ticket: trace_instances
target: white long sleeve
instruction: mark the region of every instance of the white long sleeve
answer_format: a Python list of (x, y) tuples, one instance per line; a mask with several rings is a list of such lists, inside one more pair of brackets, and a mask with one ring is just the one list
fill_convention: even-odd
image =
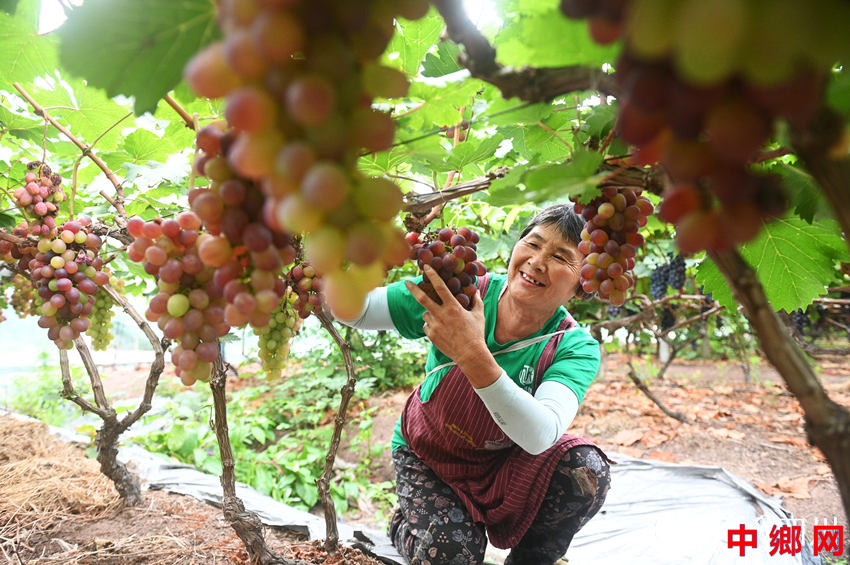
[(479, 389), (475, 389), (497, 424), (507, 436), (523, 449), (534, 456), (553, 446), (564, 433), (575, 418), (578, 408), (578, 401), (574, 392), (562, 383), (551, 381), (543, 382), (533, 396), (521, 388), (503, 371), (500, 377), (492, 384)]
[(388, 304), (387, 291), (387, 287), (378, 287), (369, 292), (366, 298), (363, 309), (358, 317), (352, 320), (345, 320), (337, 319), (340, 323), (357, 329), (368, 330), (395, 330), (396, 328), (392, 320)]

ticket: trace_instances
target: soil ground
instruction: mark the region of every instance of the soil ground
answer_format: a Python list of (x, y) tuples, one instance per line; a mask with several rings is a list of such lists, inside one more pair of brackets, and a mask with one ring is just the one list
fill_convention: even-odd
[[(611, 354), (605, 358), (602, 373), (590, 387), (571, 431), (595, 441), (602, 449), (642, 458), (682, 463), (721, 466), (770, 495), (781, 497), (783, 506), (800, 519), (810, 540), (815, 520), (848, 526), (834, 477), (820, 452), (807, 443), (800, 406), (787, 390), (781, 378), (767, 363), (753, 367), (748, 380), (738, 364), (722, 362), (677, 362), (670, 366), (662, 380), (648, 378), (654, 368), (638, 361), (634, 366), (667, 409), (684, 414), (686, 423), (671, 418), (628, 380), (625, 358)], [(13, 537), (4, 529), (0, 545), (10, 563), (15, 563), (12, 547), (26, 563), (158, 564), (163, 563), (247, 563), (247, 553), (217, 508), (177, 495), (148, 490), (145, 508), (103, 509), (96, 514), (72, 513), (34, 529), (20, 524)], [(409, 392), (402, 390), (382, 394), (369, 400), (372, 411), (373, 442), (389, 444), (396, 419)], [(821, 362), (817, 370), (831, 399), (850, 408), (850, 364), (839, 362)], [(321, 563), (322, 550), (290, 532), (265, 531), (271, 548), (282, 554)], [(104, 382), (108, 393), (119, 391), (129, 396), (141, 391), (146, 370), (140, 368), (114, 372)], [(366, 504), (343, 519), (382, 530), (386, 525), (375, 521), (375, 510)], [(387, 449), (373, 467), (373, 481), (393, 480), (389, 454)], [(338, 563), (376, 563), (361, 554), (351, 554)], [(338, 455), (348, 461), (356, 460), (358, 454), (343, 447)], [(0, 527), (10, 524), (0, 509)], [(169, 367), (161, 379), (174, 381)], [(0, 433), (0, 450), (5, 437)]]

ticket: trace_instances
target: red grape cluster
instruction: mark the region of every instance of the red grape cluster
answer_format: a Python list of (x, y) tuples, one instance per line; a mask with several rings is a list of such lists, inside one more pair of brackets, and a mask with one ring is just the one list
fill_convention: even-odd
[[(407, 233), (406, 240), (411, 245), (410, 258), (416, 261), (419, 269), (423, 270), (425, 265), (430, 265), (439, 275), (459, 303), (466, 309), (471, 309), (471, 298), (477, 291), (475, 283), (475, 276), (483, 276), (486, 272), (485, 266), (477, 260), (476, 248), (479, 241), (479, 235), (467, 227), (454, 228), (446, 227), (438, 231), (420, 235), (415, 232)], [(441, 304), (442, 301), (433, 286), (426, 277), (417, 284), (431, 299)]]
[(323, 293), (324, 287), (324, 281), (322, 277), (310, 263), (303, 263), (293, 267), (289, 272), (286, 279), (287, 284), (294, 296), (291, 305), (301, 319), (307, 318), (312, 313), (320, 309), (324, 299)]
[[(805, 4), (783, 0), (762, 11), (758, 3), (730, 0), (707, 2), (700, 0), (608, 0), (601, 2), (562, 0), (562, 10), (567, 17), (590, 18), (592, 35), (601, 43), (625, 36), (625, 46), (616, 65), (616, 76), (622, 90), (619, 100), (618, 133), (623, 140), (638, 147), (637, 162), (644, 165), (661, 161), (672, 180), (658, 214), (676, 225), (678, 249), (687, 254), (703, 249), (722, 249), (756, 236), (764, 220), (782, 213), (786, 204), (779, 178), (753, 171), (753, 162), (774, 131), (774, 122), (780, 118), (795, 126), (804, 126), (812, 117), (822, 98), (824, 79), (834, 62), (850, 54), (844, 35), (850, 20), (850, 4), (833, 0), (819, 0)], [(592, 31), (594, 20), (607, 20), (611, 34), (600, 38)]]
[[(356, 171), (356, 161), (362, 153), (388, 149), (394, 140), (395, 124), (389, 115), (372, 109), (373, 98), (405, 96), (409, 84), (404, 74), (377, 62), (394, 33), (394, 16), (419, 17), (428, 12), (427, 0), (364, 0), (353, 3), (318, 0), (308, 3), (289, 0), (256, 2), (230, 0), (219, 2), (219, 23), (225, 38), (204, 49), (191, 60), (183, 73), (188, 83), (198, 94), (212, 98), (227, 97), (224, 115), (234, 133), (222, 148), (229, 168), (241, 177), (256, 181), (266, 199), (264, 219), (270, 228), (304, 236), (309, 240), (307, 258), (330, 279), (339, 279), (327, 287), (328, 300), (343, 316), (360, 307), (373, 276), (363, 276), (358, 284), (344, 284), (346, 268), (396, 264), (404, 259), (403, 235), (390, 223), (402, 204), (400, 188), (386, 178), (368, 179)], [(198, 145), (206, 152), (196, 167), (215, 180), (220, 163), (198, 137)]]
[(633, 286), (634, 279), (630, 272), (634, 266), (637, 249), (643, 246), (644, 237), (637, 231), (647, 223), (647, 218), (653, 211), (653, 205), (639, 190), (619, 189), (609, 186), (602, 189), (602, 195), (585, 204), (575, 203), (575, 209), (586, 221), (578, 248), (584, 257), (580, 275), (583, 290), (588, 293), (598, 292), (600, 297), (609, 301), (616, 307), (624, 304), (627, 290)]
[(157, 324), (167, 338), (179, 341), (179, 345), (173, 350), (171, 358), (183, 383), (190, 386), (198, 380), (205, 381), (210, 378), (211, 364), (219, 358), (220, 349), (218, 338), (228, 333), (230, 327), (225, 320), (225, 303), (223, 289), (215, 280), (213, 268), (204, 265), (199, 256), (199, 236), (200, 220), (192, 211), (178, 214), (176, 219), (145, 221), (136, 217), (129, 219), (126, 230), (136, 239), (127, 250), (130, 259), (144, 264), (145, 271), (157, 278), (158, 293), (151, 300), (145, 315), (148, 320)]
[(217, 123), (201, 129), (197, 137), (197, 144), (202, 151), (196, 168), (211, 179), (210, 187), (192, 191), (189, 196), (190, 205), (202, 222), (207, 232), (199, 241), (199, 256), (204, 263), (216, 269), (216, 281), (222, 287), (228, 304), (225, 313), (226, 322), (234, 328), (249, 323), (255, 328), (267, 325), (271, 313), (278, 307), (284, 288), (281, 276), (283, 267), (293, 262), (296, 256), (293, 238), (282, 230), (272, 229), (271, 208), (256, 182), (240, 175), (232, 169), (228, 156), (234, 145), (238, 132), (232, 129), (224, 132)]
[(70, 349), (73, 345), (73, 341), (89, 328), (88, 316), (91, 312), (98, 288), (108, 282), (108, 275), (102, 271), (103, 261), (97, 255), (102, 242), (99, 236), (88, 231), (91, 222), (87, 217), (77, 220), (69, 220), (59, 227), (54, 238), (44, 237), (39, 240), (36, 255), (27, 263), (30, 279), (43, 303), (38, 326), (48, 329), (48, 336), (59, 348)]
[(61, 185), (62, 179), (60, 175), (52, 173), (50, 167), (38, 161), (34, 161), (27, 164), (28, 171), (25, 176), (24, 186), (17, 188), (13, 193), (18, 205), (31, 220), (28, 227), (30, 232), (35, 235), (48, 236), (57, 228), (56, 217), (58, 210), (57, 203), (64, 201), (66, 197)]

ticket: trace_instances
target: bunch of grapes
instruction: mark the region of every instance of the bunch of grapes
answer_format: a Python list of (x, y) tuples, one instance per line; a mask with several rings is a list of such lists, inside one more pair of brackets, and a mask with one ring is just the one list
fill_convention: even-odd
[(664, 297), (666, 294), (670, 276), (670, 263), (663, 263), (657, 267), (650, 275), (650, 295), (653, 300), (658, 300)]
[(575, 209), (586, 221), (578, 248), (584, 256), (581, 272), (581, 282), (583, 290), (588, 293), (598, 292), (599, 296), (617, 307), (625, 303), (626, 291), (634, 285), (634, 278), (630, 272), (634, 266), (637, 249), (643, 245), (645, 238), (637, 231), (646, 224), (648, 215), (653, 212), (653, 205), (639, 190), (627, 189), (619, 190), (611, 185), (602, 189), (602, 195), (585, 204), (575, 203)]
[(811, 326), (811, 321), (809, 317), (808, 310), (804, 310), (799, 308), (791, 312), (790, 317), (795, 327), (800, 334), (804, 333), (805, 328)]
[[(436, 232), (421, 234), (411, 232), (406, 236), (407, 242), (411, 245), (410, 258), (416, 261), (421, 272), (426, 264), (431, 266), (439, 275), (455, 298), (464, 308), (471, 309), (472, 298), (476, 292), (475, 277), (486, 274), (486, 267), (477, 260), (476, 248), (480, 235), (467, 227), (454, 228), (446, 227)], [(417, 285), (433, 300), (441, 305), (442, 301), (426, 276)]]
[(682, 290), (684, 287), (686, 279), (686, 266), (684, 257), (680, 254), (675, 254), (677, 255), (670, 260), (668, 275), (668, 283), (671, 288), (678, 290)]
[(61, 176), (52, 172), (49, 166), (38, 161), (34, 161), (27, 164), (28, 171), (25, 176), (24, 186), (17, 188), (13, 193), (19, 207), (31, 220), (28, 227), (30, 232), (35, 235), (46, 236), (51, 235), (57, 226), (55, 218), (58, 212), (57, 203), (64, 201), (66, 197), (61, 185), (62, 181)]
[(225, 117), (231, 129), (221, 144), (221, 159), (216, 144), (197, 139), (203, 153), (195, 167), (214, 180), (225, 181), (217, 175), (224, 162), (240, 177), (255, 181), (264, 196), (264, 220), (271, 229), (307, 235), (307, 258), (328, 277), (327, 297), (339, 315), (355, 315), (359, 311), (366, 293), (380, 281), (369, 267), (402, 263), (406, 255), (402, 234), (390, 223), (402, 204), (400, 188), (386, 178), (366, 178), (356, 171), (356, 161), (362, 153), (388, 149), (394, 140), (395, 124), (388, 114), (371, 109), (372, 99), (405, 96), (409, 84), (404, 74), (377, 62), (393, 34), (396, 15), (417, 19), (428, 11), (427, 0), (365, 0), (351, 4), (321, 0), (310, 2), (244, 2), (229, 0), (219, 3), (219, 23), (225, 38), (207, 47), (190, 61), (183, 75), (197, 93), (211, 98), (226, 97)]
[(739, 0), (708, 2), (697, 0), (608, 0), (600, 2), (561, 0), (562, 13), (573, 18), (591, 18), (591, 32), (601, 44), (625, 35), (624, 49), (615, 68), (622, 91), (619, 100), (618, 133), (623, 140), (638, 147), (637, 161), (642, 164), (661, 162), (672, 180), (659, 211), (661, 218), (675, 224), (678, 249), (687, 254), (703, 249), (722, 249), (756, 236), (763, 220), (781, 214), (786, 204), (779, 178), (754, 171), (751, 164), (773, 132), (776, 119), (783, 119), (795, 126), (805, 126), (821, 102), (824, 80), (835, 62), (850, 54), (844, 35), (850, 20), (850, 4), (836, 0), (818, 0), (804, 4), (787, 0), (770, 4), (768, 11), (758, 2)]
[(293, 305), (298, 298), (297, 294), (291, 291), (287, 291), (278, 309), (274, 311), (268, 324), (265, 328), (254, 329), (254, 333), (259, 336), (259, 354), (265, 373), (274, 378), (279, 378), (285, 361), (290, 351), (290, 342), (300, 328), (303, 319)]
[(310, 263), (303, 263), (293, 267), (289, 272), (286, 280), (288, 287), (293, 293), (291, 306), (298, 314), (301, 319), (307, 318), (312, 313), (320, 309), (324, 299), (323, 291), (325, 282), (322, 277)]
[(11, 280), (12, 294), (8, 302), (13, 308), (18, 317), (23, 318), (29, 316), (35, 316), (39, 315), (41, 304), (41, 300), (31, 282), (27, 277), (19, 273), (15, 273)]
[(267, 324), (272, 311), (277, 308), (284, 289), (281, 275), (283, 267), (293, 262), (296, 256), (293, 238), (286, 232), (271, 227), (277, 224), (270, 218), (271, 209), (257, 182), (235, 173), (227, 157), (239, 133), (235, 129), (223, 130), (220, 124), (212, 124), (199, 131), (196, 142), (203, 151), (196, 168), (211, 179), (210, 188), (193, 190), (189, 195), (190, 205), (202, 222), (207, 234), (202, 236), (199, 242), (199, 256), (205, 264), (215, 268), (215, 280), (224, 291), (227, 302), (225, 317), (229, 326), (238, 327), (249, 323), (256, 328)]
[[(112, 319), (114, 315), (114, 311), (112, 310), (113, 302), (110, 296), (105, 291), (96, 293), (92, 311), (89, 317), (90, 321), (90, 327), (87, 332), (92, 342), (93, 349), (97, 351), (105, 351), (113, 338), (112, 329)], [(109, 277), (109, 284), (115, 291), (123, 294), (124, 282), (107, 273)]]
[(128, 249), (128, 257), (135, 262), (143, 262), (145, 271), (157, 278), (158, 293), (151, 300), (145, 315), (148, 320), (156, 323), (167, 338), (180, 341), (170, 358), (177, 369), (177, 374), (185, 385), (190, 386), (198, 380), (206, 381), (210, 378), (211, 364), (218, 359), (220, 352), (218, 338), (228, 333), (230, 327), (225, 320), (225, 302), (222, 287), (214, 282), (214, 269), (203, 264), (199, 256), (199, 238), (200, 219), (192, 212), (182, 212), (175, 219), (146, 221), (132, 217), (127, 224), (127, 230), (135, 239)]
[(39, 240), (36, 254), (27, 265), (32, 283), (43, 302), (38, 325), (48, 329), (48, 336), (59, 348), (70, 349), (73, 345), (73, 341), (89, 328), (88, 316), (92, 310), (98, 287), (108, 282), (108, 276), (102, 271), (103, 261), (97, 255), (103, 241), (96, 234), (87, 232), (91, 222), (88, 218), (68, 221), (58, 228), (55, 237), (44, 237)]
[(672, 327), (676, 324), (676, 318), (669, 304), (665, 304), (662, 310), (660, 321), (660, 326), (662, 331), (666, 331), (668, 329)]

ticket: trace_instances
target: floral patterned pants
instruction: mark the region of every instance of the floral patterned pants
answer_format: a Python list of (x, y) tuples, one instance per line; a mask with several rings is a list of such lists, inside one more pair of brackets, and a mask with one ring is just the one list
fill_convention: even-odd
[[(406, 447), (400, 446), (393, 451), (399, 507), (395, 511), (389, 526), (389, 535), (398, 551), (413, 565), (480, 565), (483, 561), (487, 541), (484, 524), (473, 521), (464, 504), (436, 474)], [(570, 449), (559, 462), (536, 518), (518, 545), (512, 549), (505, 565), (544, 565), (553, 563), (565, 554), (576, 532), (594, 516), (603, 504), (610, 486), (610, 467), (596, 447), (582, 445)]]

